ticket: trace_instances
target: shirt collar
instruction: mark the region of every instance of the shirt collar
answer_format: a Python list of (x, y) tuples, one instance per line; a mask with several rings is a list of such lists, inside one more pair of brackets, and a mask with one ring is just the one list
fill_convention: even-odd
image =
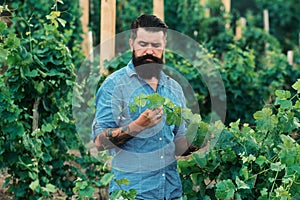
[(126, 70), (129, 77), (131, 77), (138, 74), (136, 72), (134, 66), (134, 65), (132, 61), (131, 59), (127, 65)]
[[(130, 60), (126, 67), (126, 70), (129, 77), (135, 76), (139, 76), (137, 74), (133, 63), (132, 60)], [(168, 81), (170, 77), (168, 76), (162, 71), (160, 75), (160, 83), (163, 84), (167, 83), (167, 79)]]

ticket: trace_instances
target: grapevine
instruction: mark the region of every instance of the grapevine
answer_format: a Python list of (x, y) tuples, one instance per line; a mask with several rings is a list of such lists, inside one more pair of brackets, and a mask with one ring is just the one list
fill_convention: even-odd
[[(162, 106), (165, 114), (168, 125), (178, 125), (184, 121), (187, 125), (186, 137), (192, 139), (194, 145), (202, 146), (204, 139), (199, 142), (199, 138), (204, 138), (214, 144), (205, 151), (200, 151), (194, 152), (191, 156), (179, 158), (178, 163), (184, 191), (184, 195), (186, 199), (212, 199), (216, 198), (229, 200), (232, 199), (257, 199), (261, 200), (278, 199), (291, 199), (300, 195), (300, 160), (297, 155), (300, 153), (300, 146), (292, 137), (292, 133), (299, 131), (300, 125), (299, 121), (300, 107), (299, 99), (300, 89), (300, 78), (298, 81), (292, 85), (294, 96), (291, 91), (279, 90), (275, 91), (276, 99), (273, 106), (268, 106), (252, 114), (255, 120), (256, 126), (250, 126), (246, 123), (241, 124), (239, 120), (230, 123), (228, 127), (219, 122), (214, 124), (210, 124), (203, 121), (199, 114), (193, 114), (190, 109), (177, 106), (170, 100), (157, 94), (146, 95), (142, 94), (136, 97), (130, 107), (131, 111), (135, 111), (137, 107), (146, 107), (153, 109)], [(214, 135), (217, 131), (218, 129), (219, 135)]]
[(162, 96), (156, 93), (148, 95), (142, 94), (136, 96), (130, 106), (130, 111), (135, 112), (138, 107), (146, 107), (149, 109), (153, 109), (161, 107), (163, 108), (164, 114), (166, 117), (166, 121), (168, 125), (174, 125), (179, 126), (182, 122), (186, 123), (186, 136), (188, 140), (194, 145), (200, 147), (211, 137), (207, 135), (209, 132), (208, 128), (208, 124), (202, 121), (200, 114), (196, 114), (192, 112), (190, 108), (183, 108), (174, 104), (170, 99)]

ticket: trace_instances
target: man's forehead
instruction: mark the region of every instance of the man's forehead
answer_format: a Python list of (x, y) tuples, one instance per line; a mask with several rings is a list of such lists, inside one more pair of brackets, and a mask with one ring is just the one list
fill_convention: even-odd
[(164, 33), (161, 29), (161, 31), (157, 31), (157, 29), (148, 29), (148, 26), (147, 29), (143, 28), (138, 28), (137, 31), (137, 39), (150, 40), (159, 40), (164, 39)]

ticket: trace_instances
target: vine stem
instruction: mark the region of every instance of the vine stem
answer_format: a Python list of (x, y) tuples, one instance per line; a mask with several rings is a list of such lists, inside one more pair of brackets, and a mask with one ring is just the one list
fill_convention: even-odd
[(39, 115), (38, 109), (40, 102), (40, 97), (36, 98), (35, 97), (35, 101), (33, 105), (33, 116), (32, 127), (32, 131), (36, 130), (37, 128), (38, 130)]
[[(272, 193), (273, 189), (274, 189), (276, 180), (278, 176), (279, 172), (277, 170), (275, 177), (275, 179), (274, 179), (270, 193), (271, 193)], [(270, 194), (269, 195), (269, 200), (270, 200)]]
[(269, 171), (271, 169), (264, 169), (264, 170), (257, 173), (253, 175), (248, 179), (251, 179), (257, 177), (259, 175)]

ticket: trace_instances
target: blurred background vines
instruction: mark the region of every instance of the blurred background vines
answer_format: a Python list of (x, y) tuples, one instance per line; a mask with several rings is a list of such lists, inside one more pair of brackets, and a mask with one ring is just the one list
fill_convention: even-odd
[(7, 174), (3, 187), (8, 187), (7, 191), (13, 195), (14, 199), (56, 199), (60, 197), (69, 197), (76, 196), (80, 199), (86, 196), (90, 197), (96, 192), (95, 188), (105, 187), (111, 178), (106, 167), (86, 150), (76, 131), (72, 114), (72, 93), (75, 80), (75, 72), (84, 58), (81, 49), (81, 33), (79, 21), (81, 14), (78, 2), (56, 0), (58, 1), (6, 1), (1, 3), (0, 12), (2, 16), (0, 23), (0, 62), (1, 66), (0, 83), (1, 98), (0, 117), (0, 166)]
[[(205, 6), (200, 5), (199, 0), (165, 0), (165, 20), (170, 29), (185, 34), (199, 43), (209, 53), (200, 55), (191, 62), (167, 50), (165, 56), (167, 65), (172, 67), (186, 78), (196, 93), (201, 115), (204, 121), (210, 117), (210, 96), (200, 74), (194, 69), (201, 64), (203, 59), (213, 59), (222, 77), (226, 92), (226, 98), (217, 96), (219, 102), (227, 101), (226, 128), (221, 138), (224, 142), (204, 155), (198, 154), (180, 163), (181, 173), (185, 190), (185, 196), (189, 199), (206, 198), (216, 196), (221, 199), (245, 199), (246, 197), (266, 199), (281, 196), (289, 198), (286, 192), (294, 194), (298, 199), (299, 183), (299, 160), (290, 160), (285, 149), (299, 155), (299, 145), (292, 140), (299, 142), (299, 91), (298, 86), (291, 87), (300, 76), (300, 50), (299, 46), (300, 20), (300, 2), (296, 0), (248, 0), (232, 1), (231, 14), (226, 16), (224, 7), (221, 0), (208, 0)], [(0, 128), (0, 167), (9, 175), (4, 184), (16, 199), (52, 199), (58, 196), (83, 198), (87, 197), (92, 198), (94, 194), (99, 192), (97, 188), (105, 188), (112, 177), (106, 165), (93, 157), (83, 144), (78, 132), (72, 112), (72, 97), (77, 73), (85, 59), (81, 47), (81, 12), (79, 1), (67, 0), (0, 0)], [(128, 30), (132, 20), (142, 13), (152, 13), (152, 0), (143, 1), (135, 0), (125, 1), (117, 0), (116, 26), (117, 34)], [(93, 41), (96, 47), (100, 41), (100, 0), (90, 0), (89, 27), (94, 36)], [(130, 51), (104, 63), (108, 71), (112, 72), (126, 65), (131, 55)], [(234, 34), (236, 22), (240, 17), (246, 17), (247, 25), (243, 31), (243, 37), (236, 39)], [(270, 18), (270, 34), (266, 33), (263, 28), (263, 9), (268, 9)], [(294, 50), (294, 64), (289, 64), (286, 55), (288, 50)], [(93, 101), (86, 102), (86, 109), (93, 111)], [(89, 123), (79, 131), (90, 133)], [(80, 99), (84, 94), (80, 91), (74, 94)], [(225, 23), (230, 20), (230, 28), (225, 28)], [(272, 121), (263, 121), (262, 115)], [(210, 12), (210, 17), (206, 16), (207, 8)], [(106, 77), (102, 75), (99, 85)], [(223, 180), (216, 185), (215, 180)], [(231, 192), (227, 198), (226, 191)], [(82, 117), (87, 113), (79, 113)], [(268, 178), (268, 182), (261, 183)], [(78, 77), (83, 80), (87, 77)]]
[[(299, 77), (299, 37), (300, 29), (299, 25), (300, 13), (293, 10), (299, 7), (299, 2), (294, 0), (270, 2), (266, 0), (261, 1), (255, 0), (232, 1), (231, 5), (231, 15), (224, 17), (225, 10), (221, 0), (208, 0), (205, 6), (202, 6), (198, 0), (191, 0), (177, 1), (165, 0), (165, 20), (170, 29), (174, 30), (187, 35), (196, 41), (205, 48), (216, 58), (223, 78), (227, 95), (227, 103), (228, 109), (226, 120), (226, 124), (237, 119), (251, 123), (255, 122), (251, 115), (274, 97), (272, 95), (276, 89), (283, 88), (288, 89), (293, 82)], [(203, 83), (200, 75), (191, 74), (188, 68), (193, 68), (194, 64), (186, 61), (178, 55), (172, 55), (166, 54), (166, 60), (168, 65), (172, 66), (181, 72), (191, 84), (196, 93), (201, 112), (204, 117), (210, 115), (209, 106), (209, 96)], [(117, 1), (116, 27), (117, 33), (128, 30), (132, 20), (142, 13), (152, 13), (152, 1), (142, 1), (132, 0), (130, 1)], [(99, 22), (100, 24), (99, 1), (92, 0), (92, 15), (90, 15), (91, 29), (95, 36), (94, 40), (95, 44), (99, 44)], [(241, 17), (246, 17), (247, 23), (241, 39), (235, 39), (234, 33), (237, 20)], [(268, 8), (270, 17), (270, 34), (266, 33), (263, 26), (263, 10)], [(129, 56), (125, 54), (123, 59), (125, 63), (118, 63), (115, 58), (109, 66), (117, 70), (117, 66), (122, 67), (126, 63)], [(286, 58), (287, 50), (294, 50), (294, 66), (289, 65)], [(229, 18), (231, 27), (226, 30), (225, 25)], [(210, 12), (210, 17), (206, 17), (205, 13), (208, 8)], [(276, 16), (279, 12), (281, 17)]]

